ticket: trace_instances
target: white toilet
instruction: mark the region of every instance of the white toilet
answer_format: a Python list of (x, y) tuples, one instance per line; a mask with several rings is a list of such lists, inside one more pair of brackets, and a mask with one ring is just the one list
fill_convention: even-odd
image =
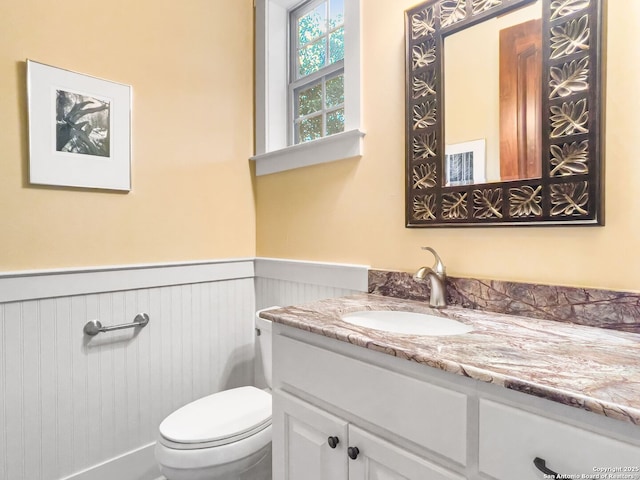
[[(155, 449), (155, 456), (162, 474), (169, 480), (271, 480), (271, 393), (251, 386), (245, 386), (224, 391), (199, 399), (184, 406), (172, 413), (159, 426), (159, 437)], [(256, 314), (256, 323), (265, 379), (271, 389), (271, 322), (259, 317), (260, 310)]]

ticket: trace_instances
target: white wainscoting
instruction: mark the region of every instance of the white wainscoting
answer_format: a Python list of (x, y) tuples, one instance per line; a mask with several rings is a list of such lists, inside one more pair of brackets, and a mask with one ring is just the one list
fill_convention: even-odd
[[(339, 297), (368, 291), (368, 273), (369, 267), (357, 265), (312, 262), (267, 258), (255, 258), (255, 278), (256, 305), (259, 309), (274, 306), (284, 306), (307, 303), (322, 299)], [(255, 364), (255, 377), (256, 385), (260, 387), (266, 387), (259, 348)]]
[(275, 305), (284, 306), (310, 302), (321, 299), (338, 297), (368, 291), (368, 273), (369, 267), (358, 265), (312, 262), (267, 258), (256, 258), (255, 263), (256, 287), (256, 304), (258, 308), (264, 308)]
[[(5, 276), (1, 279), (4, 295), (12, 288), (20, 300), (0, 303), (0, 480), (80, 479), (144, 480), (157, 478), (159, 474), (153, 462), (152, 447), (160, 421), (176, 408), (197, 398), (229, 387), (252, 384), (254, 379), (254, 338), (253, 317), (255, 309), (253, 260), (214, 262), (209, 264), (138, 267), (113, 270), (52, 272)], [(89, 319), (98, 319), (106, 325), (130, 322), (138, 312), (149, 312), (151, 322), (138, 332), (126, 330), (101, 334), (90, 339), (83, 334), (82, 327)], [(79, 290), (96, 292), (73, 295), (66, 280), (70, 275)], [(12, 279), (31, 292), (32, 299), (26, 299)], [(99, 291), (116, 289), (119, 284), (134, 288), (122, 291)], [(136, 289), (132, 279), (147, 287)]]
[[(153, 446), (160, 421), (177, 408), (197, 398), (227, 388), (249, 384), (263, 385), (260, 362), (255, 362), (254, 310), (273, 305), (287, 305), (366, 291), (368, 267), (258, 258), (189, 263), (25, 272), (0, 274), (0, 480), (152, 480), (160, 476), (153, 460)], [(90, 339), (81, 332), (86, 321), (97, 318), (105, 325), (130, 322), (138, 312), (147, 312), (152, 320), (144, 329), (104, 333)]]

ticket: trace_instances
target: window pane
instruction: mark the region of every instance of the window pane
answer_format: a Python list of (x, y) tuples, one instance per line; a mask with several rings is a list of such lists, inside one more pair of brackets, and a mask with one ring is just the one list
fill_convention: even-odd
[(344, 0), (330, 0), (329, 24), (329, 28), (332, 29), (340, 25), (344, 24)]
[(298, 93), (298, 112), (297, 117), (307, 115), (322, 110), (322, 84), (319, 83), (311, 87), (304, 90), (302, 90)]
[(330, 34), (329, 38), (330, 54), (330, 64), (334, 63), (344, 58), (344, 28), (342, 27)]
[(304, 142), (316, 139), (322, 137), (322, 115), (318, 115), (304, 120), (299, 123), (299, 142)]
[(329, 135), (337, 133), (344, 131), (344, 109), (340, 109), (326, 114), (327, 121), (326, 130), (326, 134)]
[(326, 3), (323, 3), (310, 12), (298, 19), (298, 40), (299, 46), (303, 46), (325, 34), (326, 30)]
[(326, 82), (326, 107), (329, 108), (337, 106), (344, 103), (344, 77), (345, 76), (342, 75), (332, 78)]
[(325, 66), (326, 56), (326, 36), (320, 40), (301, 49), (298, 53), (298, 77), (302, 77), (314, 72)]

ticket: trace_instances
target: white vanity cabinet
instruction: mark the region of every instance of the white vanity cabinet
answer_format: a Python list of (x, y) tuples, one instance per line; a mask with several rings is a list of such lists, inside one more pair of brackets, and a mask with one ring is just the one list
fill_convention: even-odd
[(436, 465), (393, 444), (308, 403), (277, 390), (274, 395), (273, 425), (274, 479), (301, 480), (462, 480), (462, 477)]
[[(275, 324), (273, 340), (273, 480), (461, 480), (467, 457), (466, 443), (458, 440), (467, 436), (467, 395), (405, 375), (315, 344), (316, 340), (324, 343), (325, 338), (307, 334), (308, 342), (296, 338), (301, 332)], [(357, 348), (349, 345), (333, 342), (335, 347)]]
[(273, 348), (273, 480), (525, 480), (550, 479), (533, 464), (536, 458), (546, 461), (546, 466), (566, 478), (585, 480), (640, 480), (640, 427), (554, 402), (443, 371), (374, 351), (274, 323)]

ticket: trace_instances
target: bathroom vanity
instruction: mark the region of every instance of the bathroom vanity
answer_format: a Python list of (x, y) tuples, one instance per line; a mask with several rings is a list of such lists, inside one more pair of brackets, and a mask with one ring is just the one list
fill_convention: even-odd
[[(565, 478), (621, 480), (640, 480), (640, 335), (548, 321), (472, 311), (454, 307), (438, 312), (419, 302), (363, 294), (266, 312), (262, 315), (274, 321), (273, 358), (274, 379), (273, 406), (274, 480), (455, 479), (493, 478), (499, 480), (552, 478), (553, 471)], [(436, 337), (393, 334), (345, 323), (340, 316), (358, 310), (397, 310), (446, 315), (474, 328), (463, 335)]]

